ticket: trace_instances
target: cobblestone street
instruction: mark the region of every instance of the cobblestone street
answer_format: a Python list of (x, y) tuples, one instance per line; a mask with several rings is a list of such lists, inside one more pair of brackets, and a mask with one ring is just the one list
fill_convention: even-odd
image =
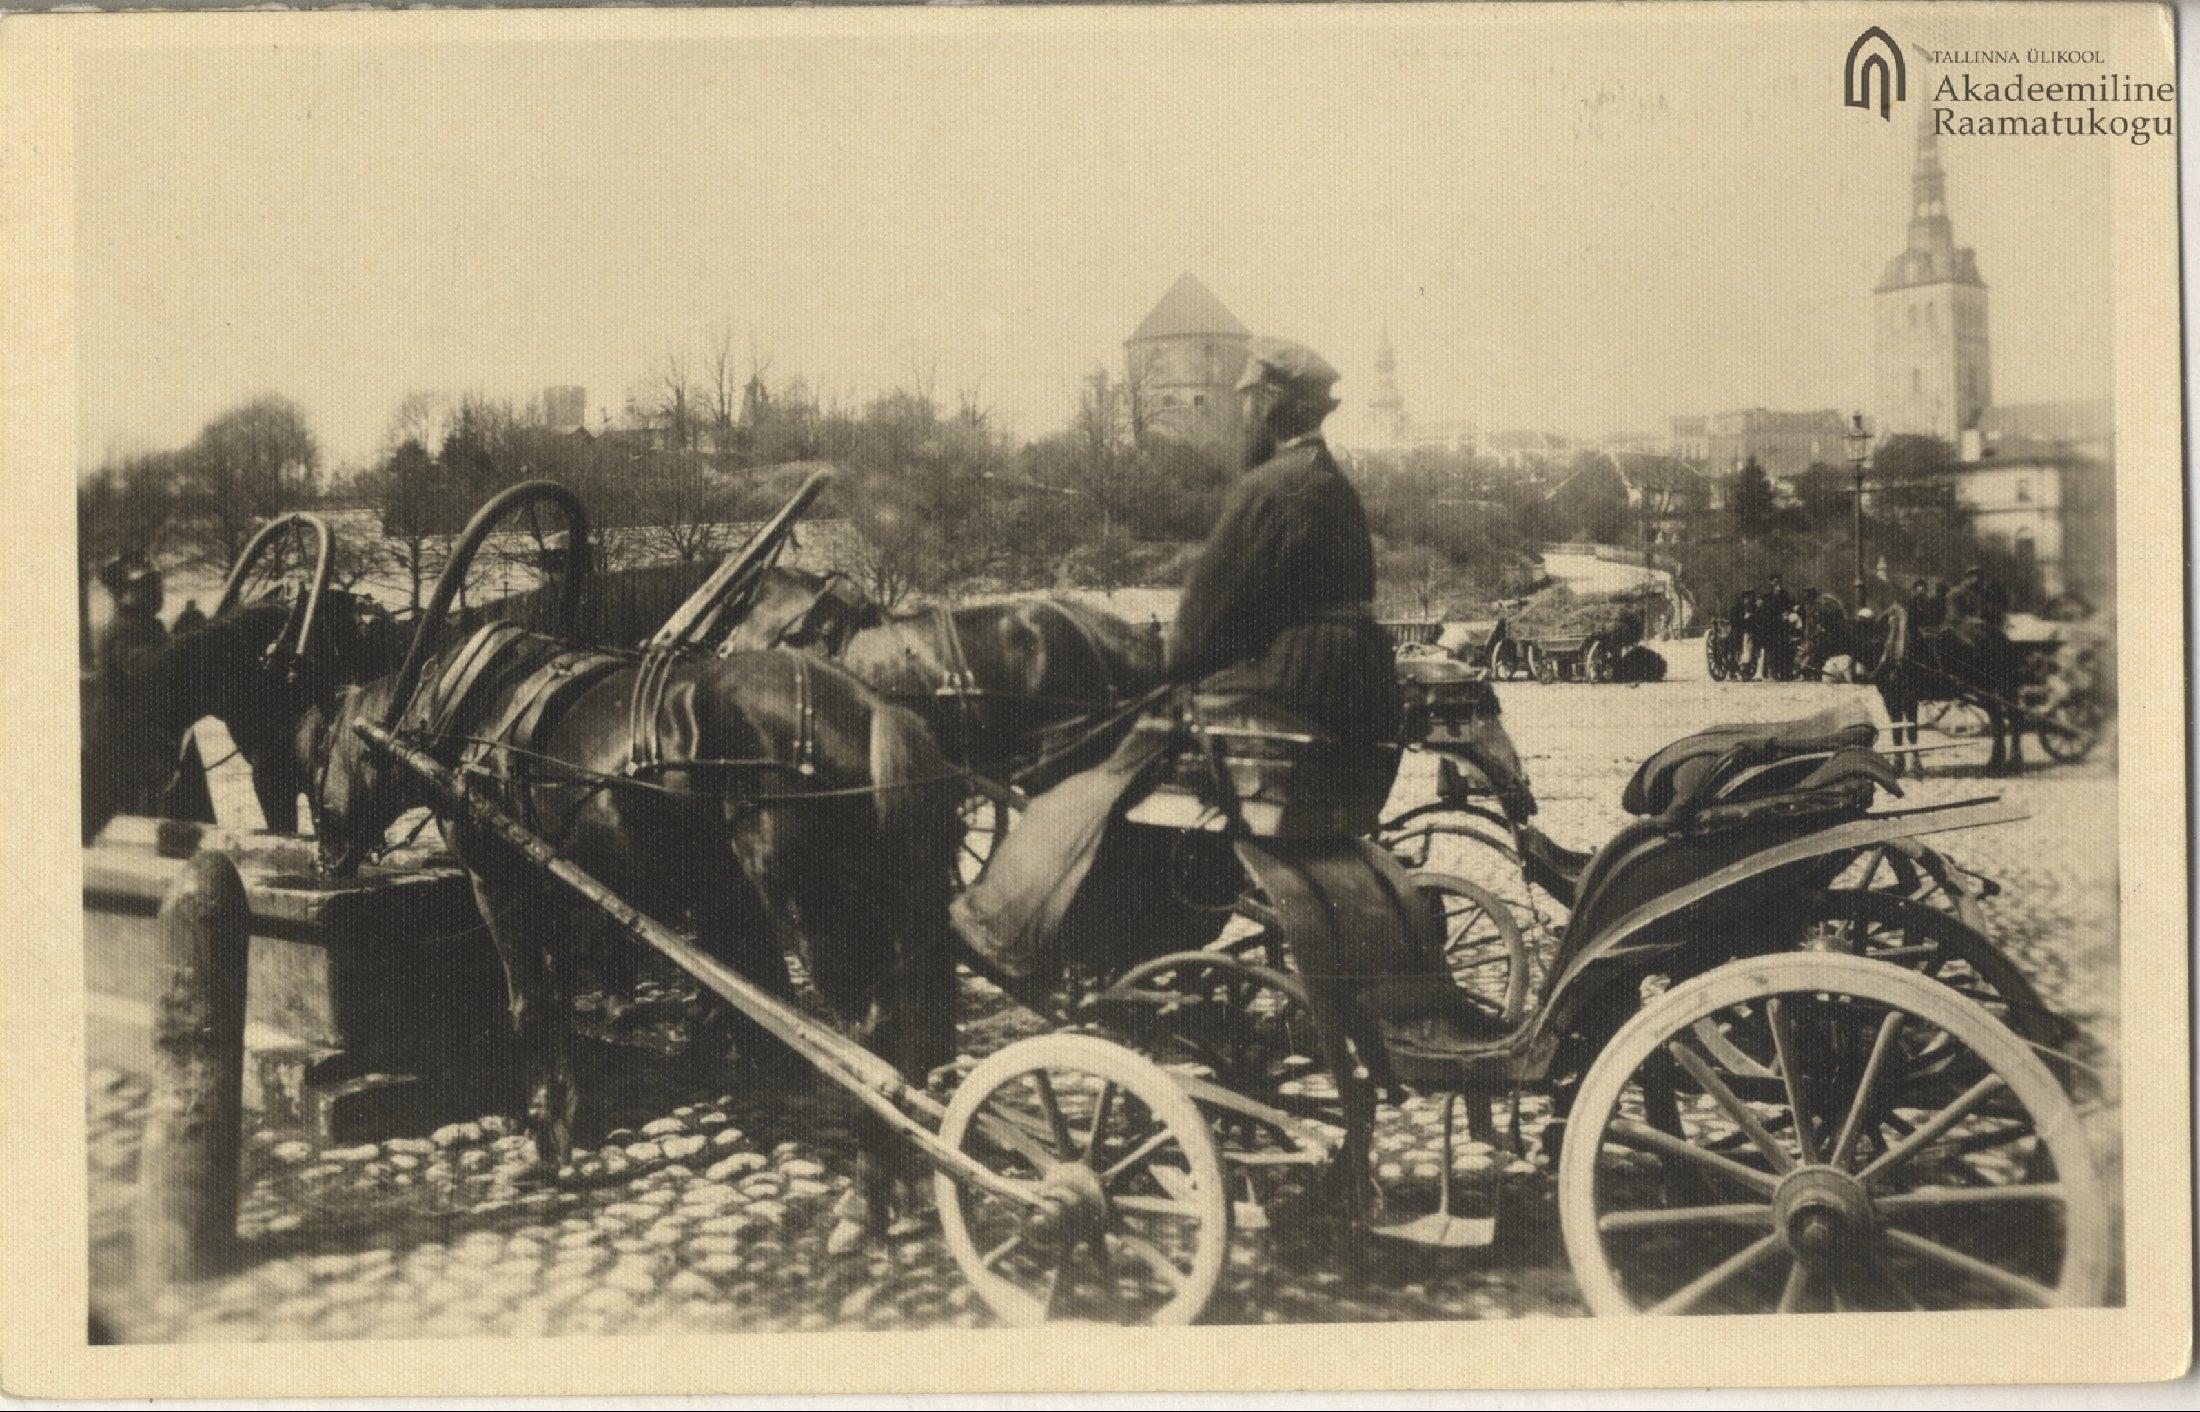
[[(102, 1069), (89, 1077), (94, 1308), (124, 1340), (273, 1340), (978, 1325), (989, 1317), (956, 1270), (930, 1216), (903, 1218), (883, 1245), (829, 1254), (830, 1210), (853, 1171), (845, 1102), (824, 1085), (774, 1095), (706, 1090), (642, 1049), (598, 1045), (584, 1083), (579, 1181), (554, 1189), (523, 1175), (532, 1149), (509, 1120), (489, 1114), (418, 1138), (319, 1151), (290, 1132), (248, 1132), (242, 1220), (246, 1259), (237, 1274), (150, 1308), (128, 1294), (129, 1210), (148, 1095), (141, 1080)], [(2018, 780), (1983, 777), (1984, 743), (1927, 756), (1927, 777), (1904, 782), (1907, 803), (1931, 803), (2003, 794), (2031, 811), (2020, 824), (1935, 837), (1935, 846), (2001, 884), (1986, 906), (1994, 931), (2054, 1004), (2077, 1021), (2104, 1071), (2088, 1125), (2111, 1188), (2119, 1185), (2116, 795), (2112, 738), (2083, 765), (2036, 764)], [(1240, 1232), (1210, 1319), (1232, 1322), (1474, 1319), (1581, 1313), (1559, 1240), (1549, 1173), (1536, 1159), (1462, 1143), (1457, 1168), (1499, 1192), (1500, 1236), (1491, 1249), (1443, 1252), (1325, 1251), (1286, 1222)], [(1707, 682), (1698, 643), (1671, 643), (1674, 680), (1648, 686), (1500, 685), (1506, 724), (1530, 771), (1547, 833), (1575, 848), (1601, 841), (1621, 825), (1620, 788), (1644, 755), (1711, 722), (1799, 717), (1849, 697), (1878, 707), (1862, 687)], [(1381, 1178), (1401, 1189), (1432, 1184), (1439, 1152), (1439, 1105), (1418, 1099), (1387, 1114), (1377, 1142)], [(1474, 878), (1513, 903), (1533, 942), (1552, 937), (1504, 860), (1456, 841), (1441, 841), (1429, 865)], [(972, 988), (964, 1047), (983, 1049), (1023, 1026)], [(1415, 756), (1399, 782), (1399, 806), (1433, 797), (1433, 763)], [(2175, 936), (2138, 938), (2137, 966), (2182, 944)], [(242, 808), (233, 763), (216, 791), (228, 818)], [(1544, 1111), (1531, 1097), (1518, 1115), (1531, 1140)]]

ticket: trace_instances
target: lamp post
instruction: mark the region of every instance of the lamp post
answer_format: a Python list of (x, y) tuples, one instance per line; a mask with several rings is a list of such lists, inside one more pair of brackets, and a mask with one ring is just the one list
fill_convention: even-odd
[(1866, 591), (1864, 549), (1864, 480), (1866, 463), (1870, 453), (1872, 437), (1865, 427), (1861, 412), (1852, 413), (1852, 428), (1845, 436), (1854, 481), (1854, 508), (1853, 515), (1855, 608), (1861, 610), (1865, 605)]

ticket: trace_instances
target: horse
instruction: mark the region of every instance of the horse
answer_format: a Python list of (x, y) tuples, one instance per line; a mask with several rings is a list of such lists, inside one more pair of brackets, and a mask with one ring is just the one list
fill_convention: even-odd
[(158, 789), (174, 774), (187, 731), (208, 715), (220, 720), (252, 770), (254, 793), (271, 830), (296, 832), (298, 799), (308, 783), (294, 743), (298, 725), (315, 705), (331, 704), (340, 685), (394, 669), (403, 646), (391, 632), (377, 628), (371, 605), (339, 590), (325, 592), (303, 655), (284, 649), (293, 620), (291, 603), (273, 595), (229, 610), (203, 625), (175, 634), (126, 679), (95, 678), (87, 683), (82, 703), (81, 798), (83, 840), (86, 844), (148, 789)]
[(1986, 714), (1993, 742), (1987, 768), (1991, 774), (2022, 769), (2022, 728), (2012, 717), (2007, 704), (2017, 696), (2022, 670), (2016, 651), (1998, 628), (1970, 618), (1939, 627), (1924, 628), (1913, 626), (1907, 607), (1897, 602), (1881, 618), (1883, 646), (1870, 673), (1892, 726), (1890, 734), (1896, 746), (1917, 744), (1919, 704), (1949, 700), (1975, 705)]
[[(798, 653), (762, 652), (660, 659), (575, 651), (556, 639), (518, 633), (519, 643), (462, 689), (441, 681), (463, 647), (431, 657), (404, 722), (428, 721), (424, 749), (441, 763), (483, 777), (480, 790), (555, 842), (561, 853), (648, 916), (687, 920), (704, 948), (770, 992), (793, 995), (783, 945), (797, 946), (815, 988), (845, 1027), (915, 1084), (953, 1058), (956, 981), (947, 910), (962, 783), (916, 716), (876, 697), (847, 673)], [(523, 1066), (521, 1107), (540, 1170), (561, 1175), (570, 1163), (579, 1097), (568, 1052), (570, 984), (579, 920), (599, 917), (465, 812), (436, 799), (415, 772), (373, 750), (353, 726), (388, 719), (397, 682), (386, 678), (350, 691), (316, 733), (315, 827), (321, 867), (340, 876), (360, 866), (403, 812), (430, 805), (471, 885), (507, 975), (511, 1025)], [(900, 1153), (885, 1122), (864, 1109), (857, 1120), (864, 1170), (842, 1211), (848, 1235), (876, 1226), (888, 1210)], [(717, 1010), (707, 1031), (712, 1040), (763, 1036), (745, 1017)], [(555, 699), (534, 727), (509, 725), (521, 706)], [(648, 661), (655, 694), (636, 695)], [(642, 740), (653, 769), (634, 766)]]
[[(1805, 651), (1821, 661), (1843, 654), (1851, 659), (1859, 678), (1875, 685), (1890, 724), (1889, 742), (1896, 751), (1918, 744), (1920, 704), (1947, 701), (1977, 705), (1987, 717), (1994, 742), (1987, 768), (1996, 772), (2023, 767), (2021, 728), (2011, 718), (2006, 704), (2017, 696), (2020, 666), (2016, 651), (1998, 630), (1972, 619), (1937, 627), (1918, 627), (1905, 604), (1893, 604), (1883, 615), (1851, 614), (1834, 598), (1832, 612), (1817, 603), (1806, 617)], [(1895, 754), (1896, 769), (1908, 769), (1911, 757)]]
[(1135, 722), (1136, 706), (1162, 684), (1161, 646), (1151, 633), (1110, 614), (1061, 597), (888, 612), (842, 575), (775, 566), (763, 574), (746, 610), (725, 641), (730, 649), (799, 646), (833, 659), (875, 692), (922, 715), (948, 754), (977, 774), (1015, 783), (1035, 794), (1107, 756)]

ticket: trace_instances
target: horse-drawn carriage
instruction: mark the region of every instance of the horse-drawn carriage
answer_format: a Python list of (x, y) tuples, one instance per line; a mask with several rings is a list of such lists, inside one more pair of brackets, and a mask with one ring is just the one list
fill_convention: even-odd
[(1874, 684), (1882, 698), (1897, 746), (1915, 745), (1920, 723), (1952, 736), (1989, 735), (1993, 743), (1988, 768), (2022, 766), (2023, 736), (2035, 735), (2043, 751), (2058, 762), (2075, 762), (2092, 753), (2106, 733), (2113, 703), (2112, 635), (2096, 627), (2011, 614), (2006, 626), (1967, 619), (1945, 624), (1922, 625), (1898, 602), (1882, 614), (1852, 613), (1827, 594), (1814, 603), (1805, 623), (1803, 658), (1822, 664), (1843, 657), (1852, 663), (1851, 677)]
[[(946, 1245), (987, 1304), (1004, 1319), (1191, 1320), (1222, 1275), (1233, 1220), (1278, 1174), (1306, 1173), (1359, 1230), (1446, 1246), (1487, 1239), (1451, 1214), (1387, 1221), (1369, 1155), (1378, 1105), (1416, 1091), (1465, 1103), (1474, 1127), (1508, 1094), (1548, 1091), (1565, 1248), (1596, 1312), (1940, 1308), (2098, 1302), (2111, 1273), (2108, 1208), (2050, 1048), (2048, 1017), (1995, 951), (1916, 898), (1838, 885), (1868, 857), (1932, 871), (1922, 839), (2011, 817), (1994, 803), (1882, 810), (1886, 765), (1850, 732), (1770, 731), (1763, 740), (1679, 743), (1638, 774), (1639, 818), (1591, 853), (1569, 854), (1524, 825), (1532, 805), (1489, 696), (1441, 682), (1409, 714), (1417, 741), (1457, 757), (1441, 805), (1474, 810), (1468, 771), (1496, 793), (1524, 871), (1570, 904), (1570, 921), (1540, 968), (1503, 936), (1504, 981), (1455, 946), (1444, 890), (1400, 860), (1413, 818), (1381, 820), (1391, 770), (1268, 710), (1194, 696), (1132, 700), (1167, 762), (1121, 822), (1156, 843), (1161, 873), (1133, 880), (1205, 942), (1186, 948), (1128, 935), (1073, 988), (1022, 990), (1017, 998), (1083, 1033), (1043, 1033), (982, 1058), (943, 1103), (926, 1085), (939, 1056), (944, 915), (953, 800), (972, 776), (829, 663), (783, 651), (716, 653), (767, 545), (739, 554), (646, 653), (602, 652), (493, 623), (456, 642), (440, 623), (475, 549), (507, 516), (548, 506), (565, 516), (573, 548), (556, 602), (568, 615), (587, 574), (585, 512), (567, 492), (539, 483), (498, 496), (468, 526), (397, 674), (352, 694), (315, 740), (312, 795), (324, 856), (340, 863), (376, 846), (399, 806), (424, 798), (445, 822), (510, 966), (521, 1027), (548, 1025), (561, 996), (542, 964), (551, 898), (575, 899), (679, 965), (747, 1020), (848, 1090), (876, 1125), (931, 1167)], [(530, 1117), (539, 1144), (553, 1157), (574, 1101), (550, 1037), (536, 1031)], [(813, 982), (868, 1041), (861, 1044), (792, 1003), (778, 949), (783, 934), (802, 946)], [(761, 907), (734, 918), (711, 908), (752, 884)], [(1934, 957), (1984, 981), (1958, 990), (1932, 977)]]

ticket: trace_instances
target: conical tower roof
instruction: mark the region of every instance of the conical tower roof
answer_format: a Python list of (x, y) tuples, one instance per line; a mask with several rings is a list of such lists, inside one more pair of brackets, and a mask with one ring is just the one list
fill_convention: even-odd
[(1127, 340), (1133, 342), (1151, 339), (1186, 336), (1218, 335), (1250, 338), (1250, 330), (1236, 318), (1210, 289), (1194, 275), (1187, 272), (1177, 280)]

